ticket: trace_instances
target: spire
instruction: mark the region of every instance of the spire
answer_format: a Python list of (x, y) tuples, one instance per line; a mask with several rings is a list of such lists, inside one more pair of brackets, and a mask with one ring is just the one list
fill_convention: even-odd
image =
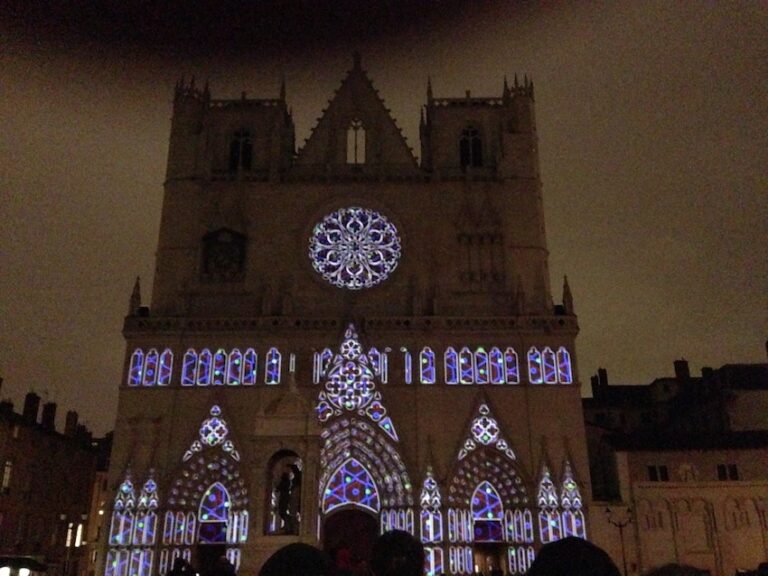
[(353, 55), (353, 69), (356, 70), (362, 70), (361, 61), (361, 56), (359, 52), (354, 50)]
[(563, 290), (562, 301), (564, 309), (566, 314), (570, 315), (574, 315), (573, 297), (568, 282), (567, 275), (564, 276)]
[(286, 97), (286, 83), (285, 74), (282, 74), (281, 79), (280, 91), (279, 98), (281, 101), (285, 101)]
[(129, 307), (128, 316), (136, 316), (141, 305), (141, 296), (140, 277), (137, 275), (134, 285), (129, 302)]
[(431, 81), (431, 77), (428, 76), (427, 91), (427, 97), (428, 103), (431, 103), (433, 99), (433, 93)]

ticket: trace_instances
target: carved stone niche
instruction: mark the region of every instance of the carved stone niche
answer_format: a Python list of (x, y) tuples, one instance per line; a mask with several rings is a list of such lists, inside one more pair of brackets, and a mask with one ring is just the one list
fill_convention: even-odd
[(246, 236), (229, 228), (222, 228), (204, 235), (202, 242), (202, 257), (201, 280), (205, 282), (236, 282), (244, 280), (246, 255)]
[(296, 386), (294, 373), (289, 373), (289, 385), (281, 390), (276, 398), (266, 404), (264, 408), (254, 419), (254, 435), (262, 437), (274, 437), (319, 436), (321, 431), (314, 407), (298, 390)]

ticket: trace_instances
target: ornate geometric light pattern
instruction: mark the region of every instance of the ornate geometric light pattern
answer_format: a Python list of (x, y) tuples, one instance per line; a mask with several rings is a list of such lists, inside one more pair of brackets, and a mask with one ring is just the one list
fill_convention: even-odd
[(563, 537), (575, 536), (582, 538), (586, 538), (586, 533), (584, 516), (582, 510), (582, 500), (578, 486), (574, 479), (570, 464), (566, 461), (564, 470), (561, 496), (562, 520)]
[(203, 421), (199, 430), (199, 434), (200, 440), (194, 440), (183, 456), (182, 460), (186, 463), (194, 454), (202, 451), (204, 446), (211, 447), (221, 446), (222, 450), (230, 456), (233, 460), (240, 461), (240, 456), (232, 441), (227, 439), (229, 431), (226, 421), (220, 417), (221, 411), (218, 405), (213, 405), (210, 411), (210, 417)]
[(354, 504), (368, 509), (378, 514), (380, 507), (378, 491), (370, 474), (362, 464), (352, 457), (342, 464), (330, 478), (324, 491), (322, 505), (323, 512), (327, 513), (340, 506)]
[(484, 445), (488, 445), (496, 441), (499, 435), (499, 428), (495, 419), (485, 415), (481, 415), (474, 420), (472, 424), (472, 434), (476, 441)]
[(539, 526), (541, 542), (545, 544), (561, 539), (561, 519), (558, 510), (558, 497), (547, 466), (544, 466), (542, 472), (538, 493), (539, 515)]
[(472, 515), (475, 520), (502, 520), (504, 515), (503, 506), (499, 494), (489, 482), (485, 481), (478, 485), (473, 494), (471, 505)]
[(229, 510), (231, 506), (229, 493), (226, 489), (220, 482), (216, 482), (209, 487), (201, 499), (198, 516), (199, 520), (199, 542), (204, 543), (222, 543), (226, 541), (227, 523), (229, 519)]
[(341, 209), (329, 214), (315, 226), (309, 245), (309, 256), (315, 270), (328, 282), (338, 287), (353, 290), (357, 290), (374, 286), (385, 280), (398, 264), (401, 253), (401, 242), (396, 228), (386, 217), (374, 211), (358, 207), (350, 207)]
[(478, 416), (473, 420), (470, 428), (471, 438), (467, 438), (459, 452), (458, 459), (463, 460), (467, 455), (478, 447), (478, 444), (488, 446), (492, 445), (506, 455), (510, 460), (516, 460), (515, 454), (501, 434), (500, 428), (495, 418), (491, 415), (490, 410), (487, 404), (481, 404), (478, 410)]

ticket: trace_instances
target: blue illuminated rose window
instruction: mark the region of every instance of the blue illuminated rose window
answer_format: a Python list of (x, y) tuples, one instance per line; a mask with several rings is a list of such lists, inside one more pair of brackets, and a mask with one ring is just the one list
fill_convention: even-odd
[(384, 216), (374, 211), (358, 207), (342, 208), (329, 214), (316, 226), (310, 239), (309, 254), (314, 269), (328, 282), (338, 287), (354, 290), (373, 287), (386, 279), (397, 266), (401, 253), (401, 244), (396, 227)]

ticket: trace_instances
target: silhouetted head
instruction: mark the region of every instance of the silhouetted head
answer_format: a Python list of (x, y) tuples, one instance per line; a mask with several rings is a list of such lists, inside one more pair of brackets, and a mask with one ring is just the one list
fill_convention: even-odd
[(422, 544), (409, 533), (397, 529), (383, 534), (377, 538), (373, 548), (371, 567), (376, 576), (422, 576), (424, 567), (424, 550)]
[(674, 564), (670, 563), (653, 569), (646, 573), (646, 576), (700, 576), (706, 572), (704, 572), (696, 568), (686, 565)]
[(531, 566), (528, 576), (621, 576), (619, 570), (605, 551), (585, 540), (573, 537), (569, 537), (564, 539), (544, 545)]
[(304, 543), (294, 543), (281, 548), (270, 557), (259, 572), (259, 576), (331, 576), (333, 572), (332, 562), (326, 554), (314, 547)]

